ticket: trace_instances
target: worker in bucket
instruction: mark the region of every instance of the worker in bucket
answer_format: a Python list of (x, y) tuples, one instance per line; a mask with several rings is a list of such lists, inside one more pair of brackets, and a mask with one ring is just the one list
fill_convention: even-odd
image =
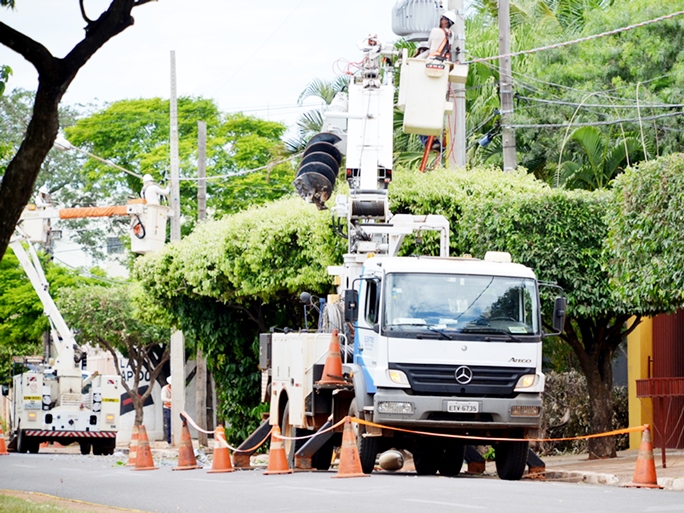
[(167, 384), (162, 388), (161, 397), (163, 409), (163, 414), (164, 430), (166, 438), (168, 444), (171, 445), (171, 403), (172, 399), (171, 380), (170, 376), (166, 378)]
[(417, 58), (425, 58), (441, 60), (450, 60), (451, 49), (453, 38), (453, 34), (450, 29), (456, 21), (456, 13), (452, 11), (445, 11), (440, 18), (439, 26), (432, 29), (428, 38), (427, 45), (423, 44), (419, 45), (418, 50)]
[(38, 193), (35, 200), (36, 206), (40, 208), (44, 208), (52, 205), (50, 194), (48, 188), (44, 185), (39, 188)]
[(141, 191), (141, 197), (146, 200), (146, 203), (152, 205), (159, 205), (161, 196), (168, 197), (170, 191), (169, 187), (163, 188), (154, 181), (153, 177), (149, 174), (145, 174), (143, 177), (143, 187)]

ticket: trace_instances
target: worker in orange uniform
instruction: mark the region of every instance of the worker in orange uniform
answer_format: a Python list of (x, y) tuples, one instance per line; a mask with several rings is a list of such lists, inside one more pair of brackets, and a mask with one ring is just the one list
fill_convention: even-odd
[(171, 404), (172, 398), (171, 381), (171, 377), (167, 377), (167, 384), (162, 388), (161, 397), (163, 409), (164, 429), (165, 434), (167, 442), (170, 446), (171, 442)]

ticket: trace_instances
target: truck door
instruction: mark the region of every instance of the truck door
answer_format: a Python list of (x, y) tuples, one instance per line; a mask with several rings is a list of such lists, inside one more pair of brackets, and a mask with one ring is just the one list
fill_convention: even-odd
[(379, 334), (374, 328), (379, 322), (380, 300), (380, 280), (361, 280), (360, 295), (362, 303), (357, 328), (356, 362), (362, 367), (366, 380), (367, 392), (375, 392), (376, 388), (373, 377), (377, 368), (384, 363), (385, 358), (381, 358), (379, 339)]

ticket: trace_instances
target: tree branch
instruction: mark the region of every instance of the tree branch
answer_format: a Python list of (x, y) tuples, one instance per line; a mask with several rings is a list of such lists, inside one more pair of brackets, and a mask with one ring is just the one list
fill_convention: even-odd
[(54, 67), (56, 59), (51, 54), (45, 46), (22, 33), (5, 24), (0, 21), (0, 43), (19, 54), (31, 63), (35, 67), (39, 74), (48, 73), (50, 69)]

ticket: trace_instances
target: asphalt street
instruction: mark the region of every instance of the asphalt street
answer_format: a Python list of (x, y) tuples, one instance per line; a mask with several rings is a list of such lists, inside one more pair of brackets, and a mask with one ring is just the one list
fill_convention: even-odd
[(264, 476), (262, 470), (241, 471), (223, 474), (208, 474), (206, 470), (172, 471), (173, 461), (163, 462), (157, 471), (134, 471), (121, 465), (117, 456), (102, 457), (67, 454), (13, 454), (0, 458), (0, 489), (35, 491), (57, 496), (113, 506), (161, 513), (211, 511), (326, 513), (365, 511), (408, 513), (423, 509), (432, 513), (479, 511), (498, 511), (527, 513), (531, 511), (587, 513), (684, 512), (684, 500), (681, 492), (662, 490), (620, 488), (571, 483), (525, 481), (509, 482), (491, 478), (462, 476), (454, 479), (410, 474), (373, 473), (372, 477), (337, 479), (334, 472), (322, 472)]

